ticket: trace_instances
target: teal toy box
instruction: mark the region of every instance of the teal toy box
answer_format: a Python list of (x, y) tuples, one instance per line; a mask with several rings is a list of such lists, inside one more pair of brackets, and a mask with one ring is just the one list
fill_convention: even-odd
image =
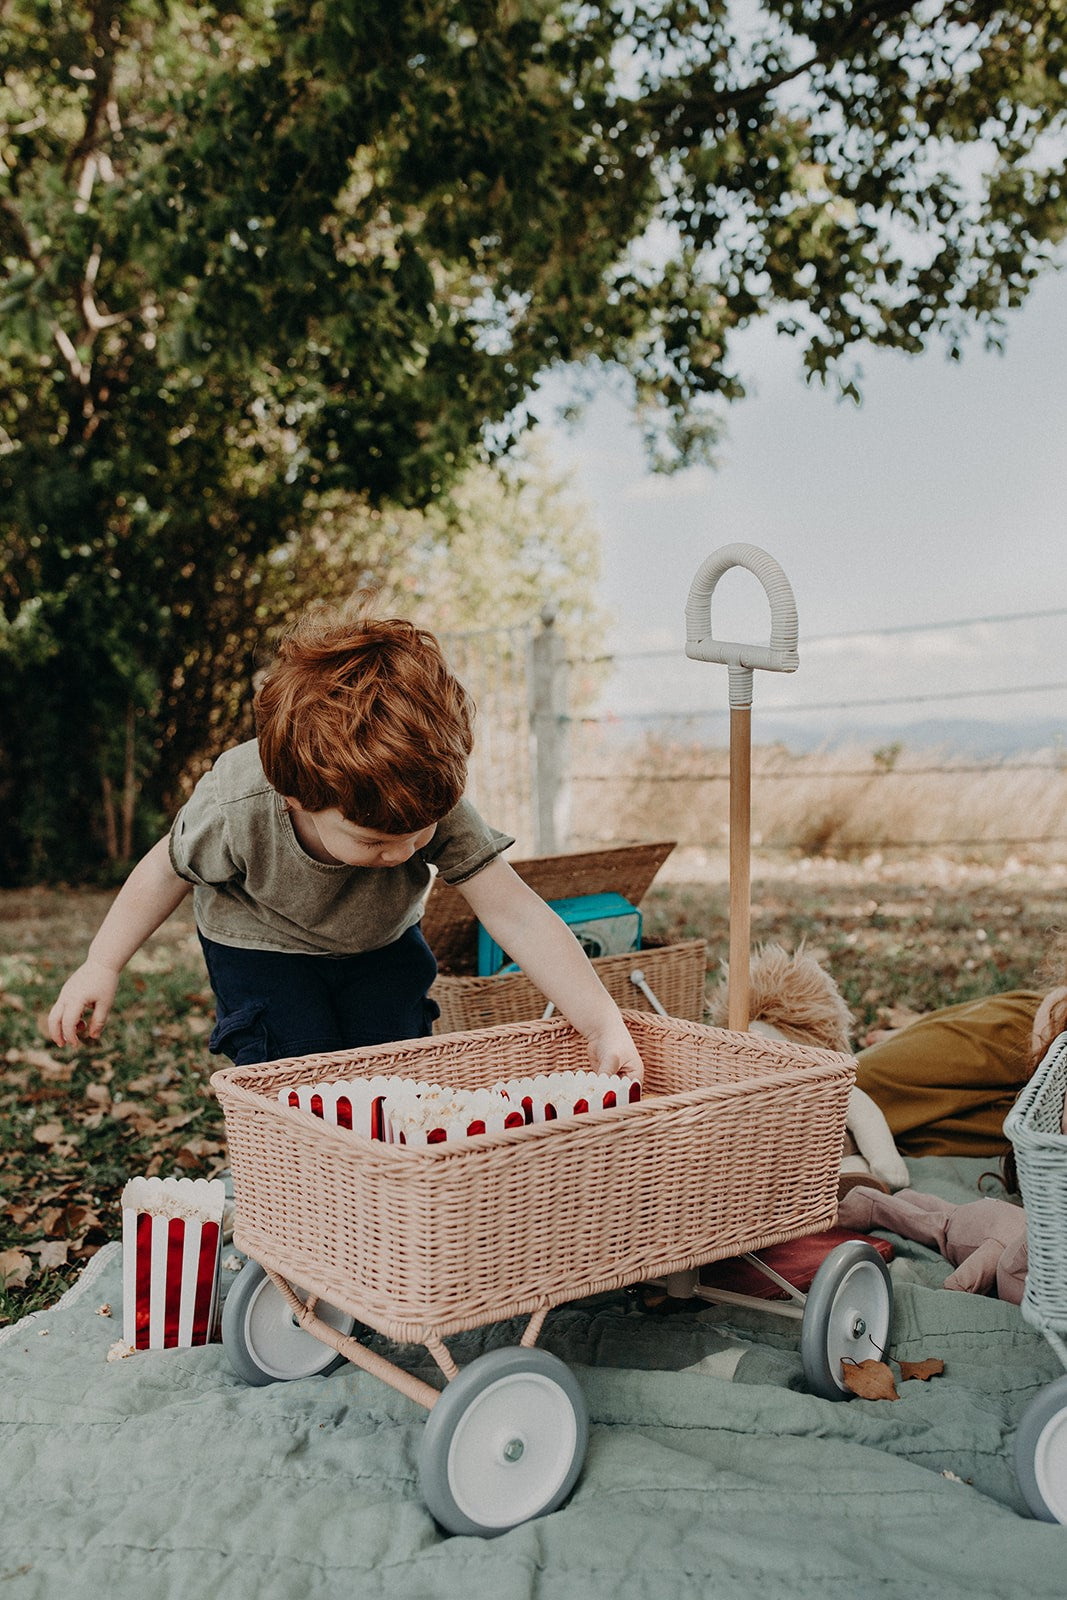
[[(630, 952), (641, 949), (642, 922), (640, 910), (622, 895), (614, 892), (604, 892), (551, 900), (547, 902), (571, 929), (591, 959)], [(478, 975), (487, 976), (503, 971), (514, 972), (519, 969), (479, 923), (478, 928)]]

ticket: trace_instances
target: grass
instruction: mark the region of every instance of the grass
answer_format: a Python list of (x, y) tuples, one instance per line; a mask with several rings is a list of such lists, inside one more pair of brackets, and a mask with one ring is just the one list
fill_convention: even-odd
[(102, 1243), (119, 1235), (121, 1189), (130, 1175), (177, 1172), (189, 1177), (212, 1177), (225, 1166), (222, 1118), (208, 1081), (214, 1062), (205, 1049), (213, 1015), (212, 1000), (190, 921), (181, 913), (138, 954), (123, 977), (113, 1015), (99, 1044), (76, 1050), (57, 1051), (42, 1033), (43, 1021), (65, 976), (78, 964), (109, 900), (105, 894), (40, 891), (0, 893), (0, 1053), (5, 1067), (0, 1085), (0, 1189), (4, 1227), (0, 1252), (0, 1321), (8, 1321), (55, 1301)]
[[(1042, 987), (1039, 970), (1052, 931), (1065, 925), (1066, 875), (1029, 871), (1005, 874), (957, 864), (947, 881), (938, 884), (929, 864), (913, 863), (893, 875), (868, 868), (850, 871), (833, 860), (803, 874), (752, 877), (752, 943), (776, 941), (793, 950), (803, 946), (831, 972), (853, 1014), (857, 1047), (918, 1014), (1006, 989)], [(711, 968), (728, 959), (728, 885), (724, 882), (681, 882), (653, 886), (644, 905), (647, 934), (662, 939), (702, 936), (708, 940)]]
[[(226, 1164), (222, 1117), (207, 1080), (217, 1061), (207, 1053), (212, 1002), (187, 906), (151, 940), (124, 975), (114, 1013), (99, 1045), (59, 1052), (42, 1035), (41, 1024), (65, 976), (78, 964), (109, 900), (101, 893), (35, 890), (0, 894), (0, 1188), (4, 1232), (0, 1246), (0, 1322), (8, 1322), (55, 1301), (102, 1243), (119, 1235), (121, 1190), (127, 1177), (148, 1173), (214, 1177)], [(928, 1009), (999, 990), (1039, 986), (1038, 969), (1052, 929), (1064, 923), (1064, 869), (984, 867), (926, 857), (892, 868), (856, 867), (833, 861), (753, 866), (752, 942), (776, 940), (793, 949), (803, 942), (835, 977), (855, 1016), (858, 1045)], [(677, 852), (644, 902), (646, 935), (657, 938), (705, 937), (712, 971), (728, 954), (728, 887), (722, 874)]]

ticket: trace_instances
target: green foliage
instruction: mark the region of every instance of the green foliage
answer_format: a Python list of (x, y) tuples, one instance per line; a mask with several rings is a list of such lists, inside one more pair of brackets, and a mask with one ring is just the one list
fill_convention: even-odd
[(323, 596), (341, 596), (364, 586), (377, 592), (379, 611), (399, 613), (440, 632), (511, 627), (529, 623), (549, 600), (576, 653), (591, 653), (607, 621), (592, 601), (599, 570), (597, 533), (584, 503), (573, 496), (568, 478), (553, 470), (541, 446), (527, 440), (501, 465), (475, 465), (426, 511), (395, 507), (375, 507), (342, 494), (322, 499), (314, 526), (279, 545), (264, 565), (260, 596), (260, 616), (279, 618)]
[[(773, 316), (812, 377), (858, 394), (854, 352), (871, 344), (918, 352), (940, 337), (954, 355), (974, 322), (994, 341), (1064, 234), (1065, 0), (762, 0), (287, 0), (6, 0), (0, 63), (0, 795), (17, 822), (0, 845), (0, 881), (84, 873), (139, 848), (195, 763), (248, 728), (248, 689), (272, 580), (269, 553), (322, 537), (328, 517), (353, 517), (370, 543), (346, 545), (354, 566), (402, 575), (409, 555), (399, 511), (441, 503), (470, 465), (514, 446), (540, 374), (555, 364), (617, 369), (630, 385), (657, 464), (669, 467), (706, 453), (741, 382), (730, 361), (731, 334), (758, 316)], [(441, 514), (431, 537), (455, 544), (456, 518)]]

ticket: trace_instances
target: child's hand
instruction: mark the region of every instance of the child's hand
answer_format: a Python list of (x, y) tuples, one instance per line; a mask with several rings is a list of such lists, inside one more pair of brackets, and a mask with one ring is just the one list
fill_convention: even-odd
[(67, 980), (49, 1014), (48, 1033), (53, 1042), (60, 1046), (77, 1044), (85, 1026), (82, 1014), (92, 1006), (92, 1015), (89, 1022), (88, 1035), (94, 1040), (99, 1039), (116, 993), (119, 974), (112, 968), (88, 959)]
[(596, 1072), (627, 1076), (639, 1082), (643, 1082), (644, 1066), (635, 1044), (620, 1016), (618, 1025), (603, 1031), (587, 1034), (587, 1044), (593, 1068)]

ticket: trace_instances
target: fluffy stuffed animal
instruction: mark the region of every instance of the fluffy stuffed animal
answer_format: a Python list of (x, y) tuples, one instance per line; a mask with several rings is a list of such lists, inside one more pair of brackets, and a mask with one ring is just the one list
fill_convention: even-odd
[[(759, 947), (754, 953), (749, 972), (749, 1010), (751, 1032), (849, 1054), (852, 1017), (832, 977), (803, 949), (792, 955), (776, 942)], [(846, 1151), (841, 1164), (841, 1193), (851, 1184), (876, 1184), (887, 1191), (907, 1185), (910, 1177), (879, 1106), (865, 1093), (854, 1086), (850, 1093), (846, 1121)], [(727, 1026), (728, 969), (724, 964), (718, 985), (708, 999), (707, 1017), (713, 1026)]]
[(838, 1224), (864, 1233), (873, 1227), (888, 1230), (937, 1250), (957, 1268), (945, 1281), (944, 1288), (994, 1295), (1018, 1305), (1022, 1300), (1028, 1261), (1025, 1211), (1007, 1200), (991, 1198), (955, 1205), (936, 1196), (906, 1189), (891, 1195), (872, 1188), (854, 1187), (839, 1202)]
[[(844, 1053), (850, 1053), (851, 1013), (831, 976), (803, 948), (792, 955), (779, 944), (772, 943), (758, 947), (753, 953), (749, 974), (749, 1015), (751, 1023), (760, 1022), (766, 1029), (777, 1029), (775, 1036)], [(708, 999), (709, 1020), (713, 1026), (726, 1026), (729, 968), (724, 963), (718, 984)]]

